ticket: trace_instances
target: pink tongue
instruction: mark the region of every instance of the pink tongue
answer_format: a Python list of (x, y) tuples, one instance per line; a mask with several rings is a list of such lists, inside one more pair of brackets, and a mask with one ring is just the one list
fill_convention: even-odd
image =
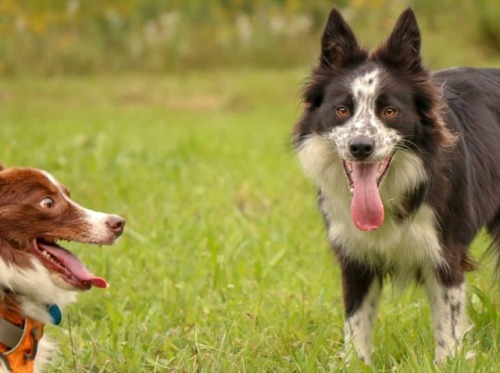
[(378, 163), (368, 163), (352, 162), (353, 171), (351, 175), (354, 188), (351, 204), (351, 212), (354, 223), (358, 229), (365, 231), (378, 229), (382, 225), (384, 218), (384, 211), (377, 184), (378, 170)]
[(78, 279), (82, 281), (90, 282), (93, 286), (101, 288), (108, 288), (109, 286), (105, 279), (98, 277), (94, 276), (76, 256), (69, 251), (61, 247), (52, 246), (43, 244), (39, 244), (41, 247), (55, 257), (60, 262), (64, 265), (69, 272)]

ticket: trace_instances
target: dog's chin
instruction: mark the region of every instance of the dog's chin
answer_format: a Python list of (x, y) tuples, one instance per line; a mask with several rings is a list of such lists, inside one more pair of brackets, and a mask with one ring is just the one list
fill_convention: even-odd
[(78, 291), (84, 291), (90, 289), (90, 286), (86, 286), (84, 287), (73, 284), (73, 282), (68, 281), (67, 277), (64, 276), (59, 273), (52, 271), (50, 271), (50, 277), (54, 286), (63, 291), (73, 292)]

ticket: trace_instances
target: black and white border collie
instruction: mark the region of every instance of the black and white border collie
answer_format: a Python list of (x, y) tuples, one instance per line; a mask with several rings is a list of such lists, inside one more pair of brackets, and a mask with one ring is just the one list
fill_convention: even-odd
[(102, 245), (113, 244), (122, 233), (125, 223), (124, 219), (119, 216), (93, 211), (80, 206), (70, 198), (69, 190), (55, 179), (51, 174), (41, 170), (29, 168), (4, 168), (0, 165), (0, 372), (40, 372), (50, 356), (51, 344), (43, 335), (43, 327), (45, 323), (59, 324), (61, 320), (61, 307), (75, 300), (76, 292), (96, 287), (105, 288), (109, 286), (103, 278), (94, 276), (76, 256), (58, 244), (61, 240)]
[(500, 69), (455, 68), (431, 74), (422, 65), (420, 53), (421, 37), (413, 11), (409, 8), (401, 14), (387, 41), (374, 51), (367, 51), (358, 44), (352, 31), (339, 12), (332, 9), (322, 36), (320, 61), (313, 71), (303, 93), (304, 111), (294, 130), (294, 142), (303, 169), (316, 183), (319, 193), (319, 205), (326, 222), (329, 240), (341, 267), (346, 318), (344, 327), (346, 352), (355, 352), (365, 363), (370, 363), (370, 336), (384, 278), (388, 275), (401, 285), (414, 278), (425, 287), (431, 306), (435, 338), (435, 361), (440, 362), (454, 353), (470, 326), (467, 318), (464, 272), (473, 268), (473, 261), (468, 255), (468, 246), (481, 228), (486, 227), (493, 240), (493, 247), (500, 250)]

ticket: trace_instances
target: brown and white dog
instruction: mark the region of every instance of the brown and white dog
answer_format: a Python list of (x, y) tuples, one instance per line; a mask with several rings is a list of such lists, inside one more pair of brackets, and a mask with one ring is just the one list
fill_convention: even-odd
[(90, 289), (93, 286), (107, 289), (108, 285), (104, 279), (94, 276), (77, 257), (57, 243), (62, 240), (102, 245), (113, 244), (123, 231), (126, 220), (118, 216), (97, 212), (84, 208), (71, 200), (69, 190), (48, 173), (41, 170), (29, 168), (0, 168), (0, 372), (23, 372), (40, 371), (45, 363), (49, 360), (52, 347), (50, 342), (42, 338), (44, 323), (60, 324), (61, 319), (60, 308), (75, 300), (76, 292)]

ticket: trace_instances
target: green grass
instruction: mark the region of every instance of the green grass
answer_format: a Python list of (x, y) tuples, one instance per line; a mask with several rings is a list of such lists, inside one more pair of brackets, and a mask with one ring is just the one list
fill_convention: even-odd
[[(271, 372), (372, 371), (355, 361), (349, 368), (340, 359), (343, 313), (339, 272), (327, 245), (322, 222), (316, 208), (314, 187), (306, 180), (299, 168), (289, 142), (289, 132), (300, 113), (298, 94), (306, 69), (276, 71), (251, 69), (161, 76), (124, 76), (62, 79), (24, 78), (0, 81), (1, 163), (12, 166), (27, 165), (46, 169), (71, 188), (73, 197), (88, 208), (120, 214), (128, 219), (124, 236), (113, 246), (99, 248), (68, 244), (95, 274), (103, 276), (112, 284), (108, 290), (95, 289), (80, 295), (78, 302), (65, 310), (61, 327), (48, 326), (46, 332), (59, 343), (60, 351), (50, 372)], [(492, 269), (484, 268), (470, 275), (469, 312), (475, 326), (464, 347), (476, 351), (476, 358), (466, 361), (463, 354), (437, 369), (432, 365), (433, 345), (428, 306), (422, 291), (411, 287), (400, 296), (387, 287), (374, 332), (374, 371), (497, 372), (500, 366), (499, 343), (498, 290), (491, 286)], [(473, 246), (478, 256), (483, 252), (487, 242), (483, 237)]]

